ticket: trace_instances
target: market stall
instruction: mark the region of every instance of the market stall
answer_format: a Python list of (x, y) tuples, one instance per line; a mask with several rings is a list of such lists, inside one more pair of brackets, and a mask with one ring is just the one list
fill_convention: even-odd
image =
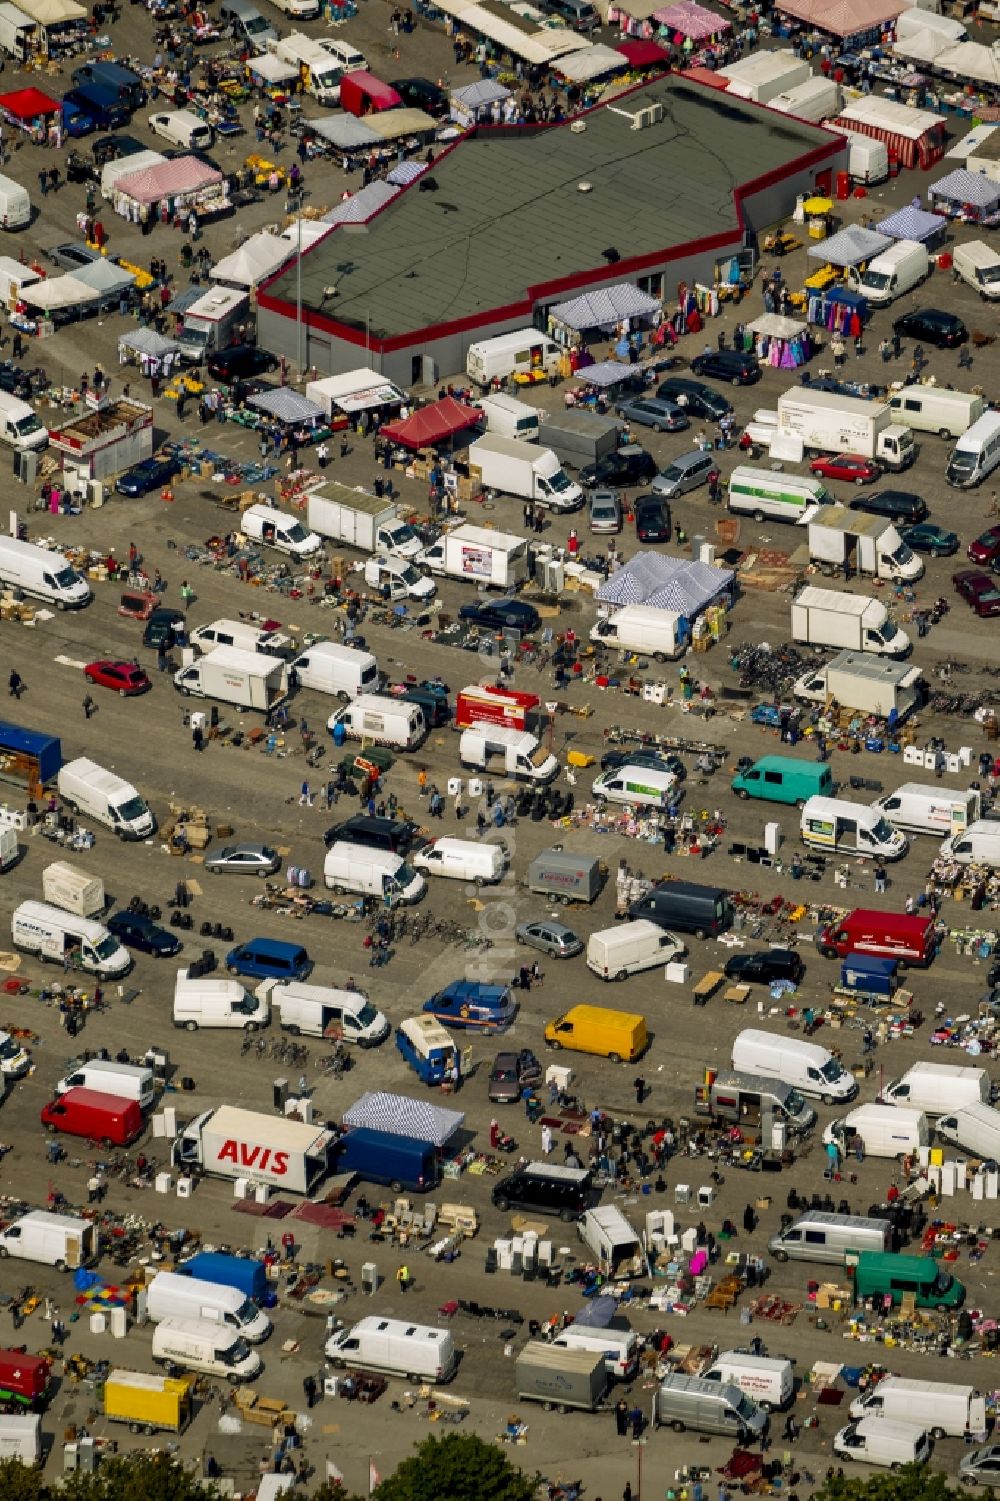
[(74, 0), (24, 0), (23, 4), (18, 4), (18, 10), (27, 15), (36, 25), (42, 35), (42, 49), (51, 56), (58, 56), (73, 49), (87, 37), (88, 17), (86, 9)]
[(615, 50), (621, 53), (630, 71), (637, 74), (648, 76), (668, 71), (670, 63), (669, 53), (658, 42), (648, 39), (637, 38), (615, 42)]
[(397, 195), (399, 189), (382, 180), (378, 179), (341, 200), (336, 206), (323, 216), (323, 223), (326, 228), (340, 223), (364, 223)]
[(858, 293), (843, 287), (834, 286), (821, 291), (811, 292), (807, 300), (806, 315), (809, 323), (846, 336), (850, 334), (855, 315), (863, 327), (867, 323), (869, 315), (867, 299)]
[(60, 113), (60, 103), (38, 88), (31, 86), (0, 95), (0, 119), (36, 141), (45, 142), (50, 122)]
[[(248, 398), (247, 405), (265, 423), (284, 432), (299, 446), (309, 445), (328, 432), (324, 407), (288, 387), (279, 387), (258, 392)], [(240, 421), (238, 408), (231, 416)]]
[(661, 0), (616, 0), (608, 5), (608, 26), (616, 29), (625, 39), (653, 40), (656, 34), (656, 24), (653, 19), (655, 12), (662, 8)]
[(995, 223), (1000, 212), (1000, 182), (983, 174), (957, 169), (931, 185), (929, 193), (932, 200), (947, 216), (974, 223)]
[(347, 373), (327, 377), (307, 383), (305, 393), (308, 399), (319, 404), (329, 420), (340, 413), (350, 416), (363, 411), (371, 411), (381, 416), (405, 404), (408, 398), (405, 393), (373, 369), (365, 367)]
[(100, 293), (73, 274), (68, 273), (58, 277), (37, 281), (23, 288), (21, 292), (20, 302), (26, 306), (30, 314), (37, 313), (56, 323), (65, 323), (95, 308), (100, 299)]
[(836, 37), (844, 43), (856, 46), (878, 42), (886, 29), (901, 13), (909, 8), (910, 0), (781, 0), (778, 8), (781, 13), (817, 31)]
[(458, 433), (480, 428), (483, 421), (483, 411), (458, 401), (455, 397), (446, 396), (415, 411), (409, 417), (385, 424), (379, 431), (382, 436), (409, 449), (416, 450), (426, 447), (437, 447), (454, 438)]
[(151, 456), (153, 451), (153, 412), (150, 406), (131, 400), (118, 399), (95, 411), (89, 412), (50, 432), (49, 439), (50, 447), (62, 456), (64, 478), (68, 488), (75, 493), (81, 493), (86, 481), (105, 478), (117, 474)]
[(892, 235), (852, 224), (845, 227), (823, 241), (809, 246), (807, 250), (807, 256), (841, 268), (864, 265), (874, 256), (889, 248), (892, 243)]
[(211, 279), (236, 287), (255, 287), (287, 262), (295, 251), (288, 240), (263, 229), (251, 237), (229, 255), (217, 262), (210, 272)]
[[(896, 240), (910, 240), (929, 243), (942, 234), (947, 224), (947, 219), (941, 215), (928, 212), (920, 208), (918, 198), (911, 203), (876, 224), (876, 230)], [(964, 173), (956, 175), (971, 176), (971, 174)]]
[(282, 60), (274, 52), (267, 52), (248, 59), (246, 66), (248, 76), (251, 84), (260, 89), (270, 98), (277, 102), (283, 102), (300, 87), (300, 66)]
[(227, 183), (222, 173), (193, 156), (181, 156), (119, 177), (110, 195), (111, 204), (116, 213), (134, 223), (150, 224), (157, 222), (181, 224), (193, 214), (200, 220), (214, 217), (230, 208)]
[(678, 2), (655, 11), (653, 16), (662, 37), (683, 53), (686, 62), (703, 63), (707, 58), (716, 56), (725, 47), (726, 35), (732, 28), (732, 23), (691, 0), (678, 0)]
[(910, 169), (918, 164), (924, 170), (942, 158), (947, 127), (942, 117), (927, 110), (920, 110), (880, 96), (864, 95), (848, 103), (831, 125), (867, 135), (884, 142), (890, 157), (890, 170), (893, 160)]
[(651, 328), (663, 318), (660, 300), (643, 292), (632, 283), (623, 282), (553, 305), (548, 312), (547, 331), (555, 342), (568, 349), (606, 341), (613, 335), (630, 332), (635, 323)]
[(963, 41), (940, 50), (933, 59), (933, 71), (956, 79), (986, 86), (988, 90), (1000, 88), (1000, 55), (991, 47), (979, 42)]
[(135, 275), (104, 256), (80, 268), (73, 273), (74, 277), (97, 293), (99, 310), (113, 304), (119, 304), (123, 297), (128, 298), (135, 281)]
[(427, 1142), (439, 1148), (445, 1147), (465, 1123), (464, 1112), (446, 1108), (427, 1101), (378, 1091), (367, 1091), (343, 1113), (343, 1123), (346, 1127), (365, 1128)]
[(752, 322), (745, 325), (745, 333), (753, 336), (752, 346), (760, 364), (783, 369), (794, 369), (806, 364), (813, 354), (807, 323), (775, 313), (764, 313)]
[(568, 83), (585, 86), (592, 84), (603, 88), (603, 83), (597, 85), (598, 80), (607, 80), (611, 74), (625, 73), (626, 69), (624, 58), (616, 49), (600, 44), (595, 44), (584, 49), (569, 53), (555, 61), (552, 66), (552, 74)]
[(607, 578), (597, 591), (597, 604), (614, 609), (630, 604), (641, 604), (674, 612), (691, 621), (714, 604), (729, 602), (736, 578), (734, 571), (714, 565), (653, 552), (643, 552), (637, 554)]
[(165, 337), (148, 327), (137, 327), (120, 334), (118, 342), (119, 364), (138, 364), (144, 376), (166, 378), (180, 361), (180, 345), (175, 341)]
[(492, 79), (487, 78), (452, 90), (450, 98), (450, 118), (463, 129), (477, 123), (489, 122), (500, 123), (504, 103), (513, 97), (510, 89)]
[(110, 201), (117, 183), (121, 178), (142, 170), (163, 164), (168, 160), (162, 153), (149, 149), (108, 161), (101, 168), (100, 188), (102, 197)]

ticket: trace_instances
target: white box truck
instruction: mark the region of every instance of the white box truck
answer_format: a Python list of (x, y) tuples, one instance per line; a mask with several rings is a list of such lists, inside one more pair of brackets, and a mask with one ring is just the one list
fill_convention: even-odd
[(732, 1044), (732, 1067), (737, 1071), (777, 1078), (806, 1095), (819, 1098), (826, 1104), (854, 1099), (859, 1089), (854, 1077), (828, 1049), (806, 1040), (787, 1037), (760, 1029), (746, 1028), (739, 1033)]
[(936, 1137), (940, 1140), (959, 1147), (981, 1159), (1000, 1163), (1000, 1112), (983, 1103), (972, 1102), (939, 1117), (935, 1124)]
[(447, 533), (417, 555), (416, 562), (433, 573), (447, 575), (476, 585), (509, 590), (528, 579), (528, 543), (525, 538), (470, 525), (462, 525)]
[(791, 1361), (787, 1359), (753, 1355), (743, 1350), (722, 1350), (713, 1364), (705, 1374), (704, 1379), (736, 1386), (765, 1411), (782, 1410), (791, 1403), (794, 1393), (794, 1369)]
[(0, 872), (6, 871), (16, 863), (20, 852), (20, 847), (17, 836), (17, 830), (10, 826), (0, 827)]
[(271, 1320), (242, 1289), (166, 1271), (159, 1271), (145, 1287), (146, 1311), (150, 1320), (155, 1323), (170, 1319), (193, 1319), (203, 1322), (221, 1324), (253, 1343), (265, 1340), (272, 1330)]
[(737, 466), (730, 475), (727, 504), (730, 513), (750, 515), (757, 522), (769, 520), (798, 525), (810, 523), (815, 516), (823, 514), (823, 508), (832, 503), (833, 498), (820, 478), (812, 475), (793, 475), (756, 466)]
[(874, 1416), (903, 1422), (927, 1429), (935, 1439), (985, 1434), (987, 1427), (985, 1398), (972, 1386), (914, 1379), (889, 1374), (850, 1403), (850, 1416), (854, 1419)]
[[(917, 385), (906, 385), (890, 396), (890, 406), (897, 420), (914, 430), (933, 433), (945, 439), (955, 439), (967, 431), (983, 414), (987, 407), (983, 395), (952, 390), (941, 386)], [(996, 258), (997, 272), (1000, 277), (1000, 258)], [(1000, 296), (1000, 280), (997, 281), (997, 295)], [(956, 248), (956, 262), (959, 253)]]
[(605, 981), (620, 981), (626, 979), (629, 975), (673, 962), (686, 952), (684, 944), (672, 933), (653, 922), (643, 919), (638, 919), (590, 934), (587, 946), (586, 959), (588, 968)]
[(604, 1275), (615, 1279), (648, 1275), (649, 1270), (639, 1234), (616, 1205), (605, 1205), (586, 1210), (577, 1224), (578, 1238), (589, 1248)]
[(56, 1214), (38, 1210), (20, 1217), (0, 1230), (0, 1258), (9, 1257), (46, 1264), (62, 1271), (93, 1265), (97, 1261), (99, 1252), (98, 1227), (94, 1222), (75, 1216)]
[(237, 334), (239, 326), (250, 319), (249, 297), (247, 291), (216, 286), (199, 297), (184, 311), (182, 328), (175, 338), (180, 347), (182, 360), (198, 365), (211, 354), (239, 341)]
[(917, 580), (923, 576), (924, 564), (903, 541), (892, 522), (883, 517), (861, 513), (841, 506), (830, 506), (808, 524), (808, 543), (811, 560), (825, 566), (825, 571), (842, 570), (847, 577), (857, 574), (866, 574), (895, 582)]
[(901, 1077), (888, 1081), (879, 1092), (878, 1099), (882, 1103), (921, 1110), (929, 1116), (940, 1116), (970, 1104), (989, 1104), (991, 1097), (991, 1079), (985, 1068), (919, 1061), (908, 1069)]
[(468, 460), (470, 477), (484, 488), (529, 500), (557, 512), (566, 512), (578, 509), (583, 503), (583, 490), (568, 478), (559, 459), (551, 449), (539, 445), (490, 433), (470, 444)]
[(816, 74), (771, 98), (768, 105), (771, 109), (809, 122), (818, 123), (837, 114), (841, 108), (842, 96), (840, 87), (834, 79)]
[(420, 900), (426, 892), (426, 879), (407, 864), (402, 856), (390, 850), (371, 848), (346, 841), (337, 841), (327, 850), (324, 860), (324, 882), (327, 888), (340, 895), (348, 892), (377, 898), (381, 902), (412, 904)]
[(822, 705), (833, 697), (841, 706), (886, 718), (894, 710), (900, 722), (923, 702), (923, 682), (919, 668), (862, 653), (845, 651), (840, 653), (827, 664), (810, 670), (795, 681), (792, 691), (797, 698)]
[(337, 482), (328, 481), (307, 495), (307, 519), (310, 529), (322, 536), (367, 552), (379, 552), (401, 557), (413, 557), (420, 552), (422, 544), (415, 530), (400, 517), (397, 507), (386, 500)]
[(483, 771), (493, 769), (520, 780), (541, 784), (550, 783), (559, 773), (559, 763), (554, 754), (546, 749), (534, 735), (512, 728), (485, 723), (472, 726), (462, 732), (460, 742), (460, 761), (466, 769)]
[(847, 272), (847, 286), (863, 295), (870, 303), (879, 306), (887, 305), (919, 285), (927, 278), (930, 270), (930, 259), (925, 245), (911, 240), (900, 240), (870, 260), (864, 267), (848, 267)]
[(540, 410), (514, 397), (498, 392), (484, 396), (479, 403), (486, 419), (487, 431), (505, 437), (533, 443), (539, 436)]
[(677, 612), (646, 605), (626, 605), (606, 618), (598, 620), (590, 633), (590, 640), (610, 648), (650, 655), (657, 663), (682, 657), (690, 641), (690, 625), (686, 618)]
[(878, 805), (895, 826), (908, 832), (928, 834), (942, 839), (961, 832), (978, 819), (981, 805), (980, 793), (974, 789), (952, 791), (937, 785), (908, 782), (878, 800)]
[(898, 658), (908, 654), (911, 646), (908, 636), (890, 620), (885, 605), (873, 597), (845, 593), (806, 585), (791, 604), (791, 636), (796, 641)]
[(335, 1139), (334, 1133), (317, 1125), (261, 1114), (225, 1104), (202, 1113), (181, 1129), (173, 1144), (172, 1154), (174, 1166), (185, 1171), (194, 1169), (213, 1176), (256, 1183), (265, 1183), (288, 1192), (311, 1194), (328, 1173)]
[(174, 685), (182, 695), (217, 699), (231, 704), (241, 711), (252, 709), (267, 712), (283, 700), (287, 692), (287, 665), (281, 661), (269, 655), (222, 646), (179, 670), (174, 675)]
[(95, 917), (104, 911), (106, 904), (104, 887), (102, 879), (64, 861), (58, 861), (45, 866), (42, 873), (42, 893), (44, 901), (82, 917)]
[(43, 961), (71, 965), (108, 979), (120, 977), (128, 972), (132, 965), (131, 954), (103, 925), (96, 921), (77, 917), (49, 904), (29, 900), (16, 907), (11, 918), (12, 943), (16, 949), (38, 954)]
[(88, 758), (80, 757), (62, 766), (57, 775), (57, 789), (60, 796), (74, 812), (109, 827), (121, 838), (127, 840), (145, 839), (155, 832), (156, 820), (144, 800), (133, 785)]
[(405, 751), (415, 750), (423, 743), (429, 729), (421, 707), (406, 700), (373, 693), (363, 694), (332, 714), (326, 723), (330, 733), (336, 736), (337, 726), (341, 726), (347, 738), (363, 740)]
[(911, 429), (894, 421), (892, 410), (888, 404), (798, 386), (779, 397), (777, 406), (778, 420), (778, 436), (783, 439), (799, 439), (803, 451), (846, 452), (878, 460), (886, 469), (901, 471), (914, 462), (916, 450)]
[(0, 49), (15, 60), (24, 61), (35, 46), (36, 21), (25, 14), (8, 0), (0, 5)]
[(889, 175), (888, 150), (884, 141), (853, 131), (842, 130), (838, 125), (837, 132), (844, 134), (848, 141), (848, 171), (854, 183), (875, 184), (886, 181)]

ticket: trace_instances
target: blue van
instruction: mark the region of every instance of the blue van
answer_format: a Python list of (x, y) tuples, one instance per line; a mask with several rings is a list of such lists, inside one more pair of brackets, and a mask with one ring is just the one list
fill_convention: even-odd
[(90, 115), (98, 129), (119, 130), (130, 122), (131, 115), (128, 107), (121, 102), (115, 90), (97, 85), (90, 85), (72, 90), (63, 97), (64, 114), (68, 103)]
[(229, 974), (240, 974), (259, 979), (272, 978), (280, 980), (304, 980), (312, 970), (312, 962), (303, 946), (265, 938), (254, 938), (247, 943), (236, 946), (226, 955), (226, 966)]
[(114, 62), (98, 61), (81, 66), (72, 73), (72, 82), (75, 88), (80, 89), (96, 86), (111, 90), (120, 104), (133, 113), (146, 103), (148, 96), (141, 79), (134, 71)]
[(418, 1139), (365, 1128), (351, 1128), (340, 1138), (335, 1147), (335, 1169), (336, 1173), (355, 1172), (362, 1180), (388, 1186), (396, 1193), (404, 1191), (425, 1192), (436, 1186), (441, 1176), (436, 1150), (433, 1144)]
[(502, 1032), (512, 1024), (516, 1014), (517, 1006), (509, 987), (468, 981), (454, 981), (427, 1001), (422, 1008), (424, 1013), (432, 1015), (443, 1024), (454, 1028), (494, 1032)]
[(97, 128), (97, 123), (90, 111), (80, 98), (71, 93), (63, 97), (61, 108), (63, 131), (68, 137), (77, 138), (93, 133)]

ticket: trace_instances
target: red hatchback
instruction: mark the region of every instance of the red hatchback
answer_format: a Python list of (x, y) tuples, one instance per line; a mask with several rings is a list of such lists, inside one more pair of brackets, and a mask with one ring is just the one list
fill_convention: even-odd
[(830, 457), (821, 457), (812, 461), (810, 465), (811, 472), (829, 479), (840, 480), (862, 485), (875, 482), (880, 476), (880, 467), (876, 462), (863, 456), (845, 453)]
[(973, 609), (978, 616), (989, 617), (1000, 615), (1000, 590), (996, 579), (987, 574), (971, 570), (964, 570), (954, 574), (952, 581), (957, 592)]
[(148, 691), (152, 684), (144, 669), (134, 662), (110, 659), (93, 661), (84, 668), (85, 677), (90, 683), (117, 691), (120, 696), (134, 696)]
[(979, 564), (989, 564), (995, 561), (1000, 555), (1000, 524), (986, 531), (969, 544), (967, 551), (967, 555), (970, 560)]

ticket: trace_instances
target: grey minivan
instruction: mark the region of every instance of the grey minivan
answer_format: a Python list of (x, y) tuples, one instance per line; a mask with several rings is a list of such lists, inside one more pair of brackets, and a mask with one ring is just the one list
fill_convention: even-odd
[(716, 467), (714, 455), (710, 452), (697, 450), (681, 455), (669, 463), (652, 481), (650, 488), (654, 494), (671, 499), (694, 489), (708, 481), (709, 476)]
[(224, 0), (219, 10), (222, 23), (230, 26), (237, 44), (248, 47), (253, 53), (261, 53), (267, 50), (268, 44), (278, 40), (278, 33), (271, 24), (249, 0)]

